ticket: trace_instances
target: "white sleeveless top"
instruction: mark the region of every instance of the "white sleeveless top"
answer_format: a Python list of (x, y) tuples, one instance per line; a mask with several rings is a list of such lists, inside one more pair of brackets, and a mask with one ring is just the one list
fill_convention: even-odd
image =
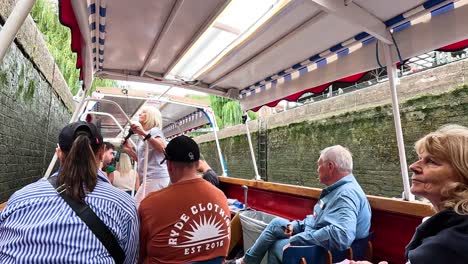
[(135, 185), (135, 180), (136, 174), (134, 170), (130, 170), (129, 175), (121, 175), (121, 174), (118, 170), (114, 171), (114, 176), (113, 185), (119, 189), (125, 191), (129, 191), (133, 190), (133, 186)]

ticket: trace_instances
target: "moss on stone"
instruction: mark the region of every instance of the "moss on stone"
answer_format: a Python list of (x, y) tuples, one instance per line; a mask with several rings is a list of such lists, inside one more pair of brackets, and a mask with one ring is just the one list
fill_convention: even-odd
[(27, 91), (24, 93), (23, 98), (26, 101), (30, 101), (34, 97), (36, 82), (33, 80), (29, 80)]
[(16, 92), (16, 97), (17, 99), (21, 98), (22, 92), (23, 94), (25, 79), (25, 72), (24, 65), (21, 65), (21, 69), (18, 80), (18, 88)]
[(458, 98), (462, 97), (467, 95), (468, 91), (468, 85), (464, 84), (466, 85), (463, 85), (457, 88), (453, 91), (452, 92), (453, 97)]
[(9, 86), (9, 83), (8, 76), (6, 72), (0, 70), (0, 88)]

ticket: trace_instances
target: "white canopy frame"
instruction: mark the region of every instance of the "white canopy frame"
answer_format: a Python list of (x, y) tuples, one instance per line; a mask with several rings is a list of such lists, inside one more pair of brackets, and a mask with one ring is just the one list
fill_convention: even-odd
[[(116, 124), (123, 133), (124, 129), (118, 122), (113, 115), (107, 113), (89, 111), (91, 112), (83, 112), (86, 107), (85, 103), (93, 102), (102, 102), (110, 104), (116, 107), (116, 108), (127, 120), (130, 124), (131, 121), (123, 110), (118, 104), (113, 101), (104, 99), (90, 98), (84, 98), (86, 95), (86, 93), (82, 93), (82, 97), (79, 103), (78, 107), (76, 107), (71, 119), (69, 123), (75, 122), (79, 120), (80, 113), (83, 114), (88, 113), (98, 115), (104, 115), (110, 117)], [(55, 153), (44, 176), (43, 176), (46, 180), (50, 176), (51, 172), (57, 161), (57, 154)], [(130, 139), (132, 146), (136, 147), (136, 144)], [(147, 161), (147, 155), (144, 160)]]
[(400, 164), (401, 170), (401, 174), (404, 188), (403, 195), (404, 200), (414, 201), (415, 197), (410, 191), (410, 186), (409, 182), (408, 169), (403, 136), (402, 130), (399, 106), (397, 94), (397, 84), (399, 82), (396, 70), (396, 64), (392, 62), (390, 51), (390, 45), (383, 43), (385, 59), (387, 71), (389, 82), (389, 87), (391, 91), (392, 103), (393, 117), (395, 125), (395, 129), (398, 147)]
[[(204, 115), (211, 126), (215, 137), (215, 141), (217, 149), (217, 153), (220, 164), (222, 171), (222, 176), (228, 177), (228, 171), (221, 149), (217, 132), (219, 129), (214, 112), (211, 108), (203, 105), (199, 105), (192, 103), (183, 102), (179, 102), (175, 100), (172, 100), (162, 97), (162, 95), (156, 98), (150, 98), (138, 96), (129, 96), (109, 94), (109, 95), (104, 94), (104, 96), (116, 97), (125, 98), (139, 99), (156, 101), (178, 106), (185, 107), (183, 106), (199, 109)], [(173, 125), (178, 128), (179, 133), (182, 134), (186, 131), (180, 129), (180, 127), (177, 123), (173, 122), (167, 126)], [(167, 137), (171, 137), (173, 135), (164, 135)], [(169, 90), (167, 89), (163, 94)]]
[[(125, 130), (119, 123), (115, 117), (111, 114), (103, 112), (87, 111), (89, 112), (83, 112), (78, 120), (80, 120), (83, 115), (87, 114), (94, 115), (98, 115), (105, 116), (111, 118), (118, 127), (123, 135), (124, 131), (125, 133)], [(137, 147), (133, 140), (129, 139), (132, 146), (136, 148)]]
[(246, 112), (245, 115), (246, 117), (244, 125), (246, 129), (246, 133), (248, 142), (253, 166), (255, 175), (255, 180), (261, 180), (261, 176), (259, 174), (254, 151), (251, 138), (248, 122), (250, 119)]
[(0, 31), (0, 62), (2, 62), (5, 55), (7, 51), (14, 39), (21, 26), (24, 22), (32, 8), (36, 0), (22, 0), (17, 3), (4, 25)]
[(224, 159), (220, 146), (219, 140), (217, 132), (219, 129), (214, 112), (211, 108), (204, 108), (202, 111), (206, 116), (212, 127), (217, 149), (219, 160), (222, 170), (223, 171), (222, 176), (229, 177), (229, 176), (225, 160)]
[(391, 47), (394, 43), (392, 34), (385, 24), (352, 1), (344, 5), (341, 0), (311, 0), (315, 3), (328, 12), (345, 20), (352, 24), (360, 26), (364, 31), (378, 39), (382, 44), (387, 71), (389, 80), (389, 84), (391, 92), (392, 102), (393, 117), (395, 125), (395, 129), (399, 153), (399, 157), (403, 184), (403, 199), (405, 200), (414, 201), (415, 197), (410, 191), (410, 186), (409, 182), (408, 169), (403, 137), (397, 92), (396, 86), (399, 81), (396, 72), (396, 65), (393, 61), (391, 54)]
[[(397, 78), (394, 73), (395, 61), (408, 58), (468, 38), (468, 0), (431, 0), (427, 1), (415, 0), (400, 2), (404, 8), (383, 1), (378, 3), (366, 0), (345, 1), (335, 0), (292, 1), (286, 8), (291, 7), (291, 12), (301, 11), (306, 7), (318, 14), (325, 11), (325, 15), (317, 15), (317, 20), (337, 18), (335, 22), (345, 27), (340, 21), (353, 26), (352, 31), (361, 30), (370, 35), (359, 43), (358, 47), (346, 46), (354, 43), (357, 37), (342, 42), (294, 66), (308, 67), (306, 73), (295, 67), (289, 68), (283, 71), (290, 78), (281, 77), (273, 89), (265, 89), (265, 82), (271, 81), (270, 77), (256, 83), (239, 97), (244, 110), (257, 107), (303, 90), (307, 87), (312, 87), (365, 71), (377, 68), (377, 62), (371, 58), (383, 56), (389, 73), (389, 82), (392, 93), (392, 99), (399, 152), (405, 191), (404, 198), (411, 200), (407, 178), (407, 168), (396, 93)], [(164, 79), (167, 73), (161, 74), (145, 71), (149, 60), (145, 60), (145, 65), (137, 71), (129, 69), (106, 69), (94, 72), (92, 63), (91, 36), (102, 37), (100, 33), (90, 31), (87, 1), (70, 0), (82, 35), (81, 54), (83, 59), (84, 87), (89, 88), (93, 79), (93, 75), (120, 80), (135, 80), (152, 83), (162, 83), (230, 97), (240, 93), (243, 83), (252, 81), (252, 75), (258, 73), (251, 70), (253, 66), (240, 63), (229, 65), (223, 69), (242, 69), (231, 76), (220, 74), (209, 77), (218, 80), (215, 87), (204, 79), (194, 81), (172, 80)], [(8, 47), (12, 42), (16, 33), (34, 4), (35, 0), (21, 0), (16, 6), (0, 32), (0, 59), (2, 59)], [(253, 56), (240, 54), (245, 58), (244, 62), (260, 61), (257, 66), (267, 68), (272, 58), (266, 59), (270, 51), (268, 47), (281, 50), (279, 46), (263, 44), (265, 53), (261, 52), (262, 48), (256, 47), (256, 51), (252, 51)], [(404, 19), (387, 27), (384, 21), (395, 14), (386, 13), (389, 6), (398, 11)], [(264, 27), (235, 49), (241, 50), (258, 38), (264, 37), (263, 33), (268, 32), (269, 27)], [(372, 45), (364, 45), (377, 38), (383, 47), (377, 55)], [(280, 13), (266, 23), (273, 28), (286, 14)], [(178, 1), (173, 15), (166, 21), (167, 28), (173, 23), (173, 19), (183, 1)], [(235, 57), (239, 54), (231, 51), (228, 59), (223, 58), (214, 68), (222, 66), (224, 62)], [(77, 114), (82, 108), (84, 100), (81, 100), (80, 105), (75, 111), (70, 122), (75, 121)], [(218, 14), (224, 5), (217, 5), (208, 11)], [(149, 57), (152, 57), (159, 40), (155, 38)], [(204, 23), (204, 29), (216, 17), (211, 15)], [(286, 44), (294, 41), (293, 36), (288, 36), (281, 44)], [(118, 2), (104, 2), (104, 6), (97, 6), (101, 9)], [(194, 42), (200, 34), (199, 32), (189, 41)], [(240, 80), (238, 75), (243, 75), (245, 80)], [(183, 54), (190, 48), (185, 46)], [(306, 26), (313, 26), (317, 23), (311, 23)], [(291, 13), (289, 17), (294, 17), (295, 13)], [(364, 9), (357, 3), (364, 4)], [(387, 19), (378, 18), (386, 15)], [(169, 36), (172, 34), (162, 34), (162, 36)], [(50, 166), (46, 174), (50, 174)], [(202, 77), (208, 73), (201, 73)], [(272, 77), (278, 78), (278, 74)]]
[[(377, 54), (375, 46), (369, 44), (377, 38), (370, 35), (359, 40), (352, 38), (333, 47), (334, 53), (328, 48), (306, 60), (295, 65), (303, 68), (289, 67), (282, 71), (284, 75), (280, 76), (277, 74), (260, 81), (241, 90), (239, 97), (243, 110), (249, 110), (284, 98), (289, 95), (299, 92), (308, 88), (317, 86), (359, 73), (380, 68), (377, 58), (384, 58), (383, 49), (379, 49)], [(462, 25), (468, 24), (468, 0), (456, 0), (454, 1), (443, 1), (426, 9), (417, 8), (408, 12), (403, 20), (387, 28), (388, 33), (393, 31), (393, 36), (398, 46), (401, 57), (397, 55), (394, 44), (391, 53), (393, 62), (407, 59), (421, 54), (468, 38), (468, 27)], [(454, 9), (432, 15), (436, 11), (451, 3)], [(343, 53), (348, 54), (345, 56), (339, 55)], [(408, 23), (415, 23), (408, 27)]]

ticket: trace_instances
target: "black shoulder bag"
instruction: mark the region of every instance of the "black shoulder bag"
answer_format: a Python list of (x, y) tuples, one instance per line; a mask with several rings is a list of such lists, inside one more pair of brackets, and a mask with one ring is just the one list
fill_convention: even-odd
[(59, 188), (57, 181), (57, 177), (49, 177), (48, 180), (52, 186), (56, 189), (58, 193), (61, 197), (72, 209), (77, 215), (88, 227), (100, 241), (108, 251), (114, 260), (116, 264), (120, 264), (124, 263), (125, 257), (125, 253), (118, 243), (117, 239), (115, 237), (108, 228), (102, 221), (86, 203), (80, 203), (74, 200), (65, 193), (61, 185)]

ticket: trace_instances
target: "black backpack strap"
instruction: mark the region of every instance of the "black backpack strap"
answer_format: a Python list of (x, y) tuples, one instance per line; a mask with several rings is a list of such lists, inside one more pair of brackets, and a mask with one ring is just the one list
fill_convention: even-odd
[(48, 180), (50, 183), (57, 191), (61, 197), (72, 209), (77, 215), (88, 227), (100, 241), (102, 243), (114, 260), (116, 264), (124, 263), (125, 257), (125, 253), (119, 244), (117, 240), (106, 225), (102, 221), (86, 203), (81, 203), (73, 199), (64, 192), (65, 189), (59, 190), (62, 186), (59, 187), (57, 181), (57, 177), (49, 177)]

